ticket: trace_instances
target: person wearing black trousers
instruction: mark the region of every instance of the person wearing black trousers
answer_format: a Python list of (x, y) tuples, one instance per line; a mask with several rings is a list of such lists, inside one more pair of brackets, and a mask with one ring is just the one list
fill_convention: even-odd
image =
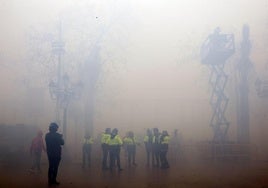
[(167, 158), (168, 146), (170, 138), (168, 133), (167, 131), (163, 131), (160, 138), (160, 156), (161, 168), (164, 169), (169, 168), (169, 164)]
[(161, 134), (159, 132), (158, 128), (154, 128), (153, 131), (152, 149), (152, 166), (155, 167), (159, 167), (160, 157), (160, 140)]
[(48, 159), (49, 163), (48, 174), (48, 184), (51, 185), (57, 185), (61, 184), (57, 181), (58, 168), (60, 163), (61, 157), (61, 146), (64, 145), (64, 141), (62, 137), (62, 134), (57, 133), (58, 127), (59, 126), (55, 123), (51, 123), (49, 127), (49, 132), (47, 133), (45, 137), (47, 152)]
[(109, 152), (109, 141), (111, 137), (111, 128), (106, 128), (104, 133), (102, 133), (101, 138), (102, 155), (102, 170), (106, 170), (109, 169), (107, 163)]
[(152, 149), (153, 135), (151, 130), (149, 129), (147, 129), (147, 132), (145, 138), (144, 136), (144, 141), (147, 157), (147, 161), (146, 165), (149, 166), (150, 166), (150, 160), (152, 157)]
[(114, 128), (111, 133), (111, 137), (108, 144), (109, 146), (110, 164), (110, 166), (109, 166), (111, 173), (115, 167), (115, 162), (117, 165), (118, 171), (122, 171), (120, 160), (120, 151), (123, 143), (119, 135), (118, 134), (118, 129)]

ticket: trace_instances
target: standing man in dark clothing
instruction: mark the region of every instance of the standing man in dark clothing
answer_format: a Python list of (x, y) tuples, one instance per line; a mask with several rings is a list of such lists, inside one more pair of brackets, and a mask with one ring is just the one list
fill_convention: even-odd
[(147, 157), (147, 166), (150, 166), (150, 159), (152, 156), (152, 149), (153, 135), (151, 130), (149, 129), (147, 129), (147, 133), (145, 137), (144, 136), (144, 141)]
[(49, 127), (49, 133), (46, 134), (45, 138), (47, 150), (47, 153), (49, 162), (48, 177), (48, 181), (49, 185), (59, 185), (59, 182), (56, 181), (58, 169), (61, 158), (61, 146), (64, 145), (64, 141), (61, 134), (57, 133), (58, 127), (59, 126), (55, 123), (51, 123)]
[(159, 132), (158, 128), (154, 128), (153, 130), (153, 134), (152, 149), (152, 163), (153, 167), (159, 167), (160, 163), (159, 164), (160, 160), (160, 136), (161, 136)]
[(89, 168), (91, 165), (91, 153), (93, 141), (93, 139), (87, 131), (84, 137), (84, 140), (82, 148), (82, 154), (83, 152), (82, 161), (82, 168), (85, 168), (86, 164), (87, 164)]
[(109, 145), (108, 145), (111, 135), (111, 130), (110, 128), (106, 128), (104, 133), (102, 133), (101, 138), (102, 155), (102, 168), (103, 170), (107, 170), (108, 168), (107, 162), (109, 151)]

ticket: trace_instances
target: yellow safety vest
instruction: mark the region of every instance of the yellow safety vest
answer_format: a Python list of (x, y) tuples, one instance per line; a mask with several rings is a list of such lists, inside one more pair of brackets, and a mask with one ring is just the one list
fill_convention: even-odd
[(103, 133), (101, 137), (101, 144), (108, 144), (111, 136), (110, 134)]
[(110, 138), (108, 144), (112, 146), (118, 145), (122, 145), (123, 143), (120, 137), (118, 136), (120, 135), (116, 135), (114, 138)]
[(149, 136), (146, 135), (144, 138), (144, 142), (149, 142)]
[(84, 144), (93, 144), (93, 139), (91, 138), (87, 139), (84, 139)]
[(168, 136), (164, 136), (163, 141), (162, 140), (161, 144), (168, 144), (170, 140), (170, 137)]
[(124, 143), (127, 145), (136, 145), (137, 141), (136, 143), (136, 138), (134, 137), (133, 139), (129, 137), (125, 137), (127, 138), (124, 138)]

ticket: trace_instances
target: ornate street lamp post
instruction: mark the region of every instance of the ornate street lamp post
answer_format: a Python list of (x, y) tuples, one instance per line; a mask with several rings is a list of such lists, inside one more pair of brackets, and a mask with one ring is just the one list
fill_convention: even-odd
[(56, 100), (56, 108), (55, 112), (56, 116), (56, 120), (59, 125), (61, 125), (60, 116), (60, 107), (61, 95), (59, 94), (62, 89), (62, 57), (65, 51), (64, 50), (64, 43), (62, 40), (62, 34), (61, 23), (59, 23), (59, 28), (58, 39), (52, 43), (52, 52), (57, 58), (57, 76), (56, 81), (50, 81), (49, 85), (49, 89), (51, 97), (54, 100)]
[(55, 80), (51, 80), (49, 84), (49, 89), (50, 95), (53, 100), (56, 100), (56, 120), (59, 125), (61, 125), (61, 114), (63, 115), (62, 118), (62, 125), (63, 135), (64, 139), (66, 139), (67, 127), (67, 111), (69, 103), (73, 100), (76, 99), (80, 98), (81, 91), (82, 87), (82, 83), (80, 82), (79, 82), (75, 84), (71, 83), (69, 76), (65, 73), (62, 77), (62, 56), (64, 52), (64, 44), (62, 40), (61, 31), (61, 25), (60, 23), (59, 29), (59, 33), (58, 40), (52, 43), (52, 51), (57, 57), (58, 64), (57, 69), (57, 78), (55, 82)]
[(57, 104), (56, 109), (56, 116), (58, 116), (58, 122), (61, 122), (60, 113), (62, 109), (63, 111), (63, 115), (62, 120), (63, 124), (62, 125), (63, 129), (63, 133), (64, 139), (66, 139), (67, 127), (67, 112), (68, 106), (72, 100), (79, 99), (81, 94), (82, 87), (83, 87), (81, 82), (79, 82), (75, 84), (71, 83), (68, 75), (66, 73), (62, 78), (62, 85), (60, 85), (56, 82), (52, 80), (49, 84), (49, 88), (50, 94), (52, 99), (56, 100)]

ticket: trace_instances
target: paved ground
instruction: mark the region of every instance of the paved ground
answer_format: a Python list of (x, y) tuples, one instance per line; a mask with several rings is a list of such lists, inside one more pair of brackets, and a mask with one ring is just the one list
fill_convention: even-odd
[[(83, 170), (79, 163), (73, 163), (67, 164), (61, 163), (58, 179), (61, 183), (59, 187), (64, 188), (77, 188), (90, 187), (117, 188), (126, 187), (153, 188), (157, 187), (170, 188), (176, 187), (185, 188), (228, 188), (232, 187), (237, 188), (268, 188), (268, 163), (263, 162), (247, 164), (249, 163), (216, 163), (212, 164), (207, 161), (206, 164), (183, 162), (173, 166), (169, 169), (164, 170), (156, 168), (149, 168), (144, 164), (140, 164), (136, 167), (126, 168), (120, 173), (116, 172), (112, 173), (109, 171), (101, 171), (98, 164), (93, 164), (92, 168)], [(47, 182), (47, 164), (42, 165), (43, 172), (40, 174), (36, 174), (30, 173), (26, 168), (18, 166), (8, 167), (3, 164), (0, 168), (0, 188), (12, 188), (16, 187), (37, 188), (48, 187)]]

